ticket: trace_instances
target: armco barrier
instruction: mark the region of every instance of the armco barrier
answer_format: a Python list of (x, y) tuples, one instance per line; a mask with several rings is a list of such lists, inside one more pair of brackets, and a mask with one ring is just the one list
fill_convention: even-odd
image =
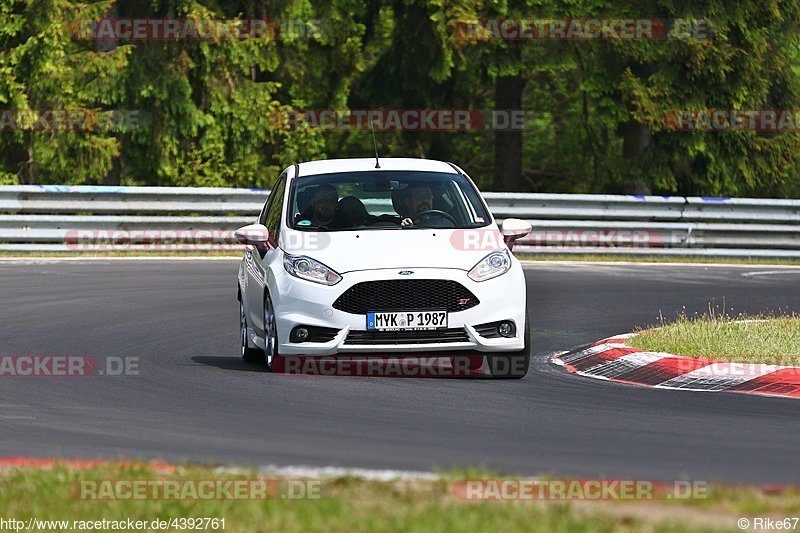
[[(616, 254), (784, 257), (800, 257), (800, 200), (775, 200), (769, 199), (508, 193), (484, 193), (485, 199), (497, 220), (513, 217), (529, 220), (534, 229), (531, 234), (517, 243), (515, 252), (572, 254), (598, 252)], [(119, 249), (152, 249), (151, 241), (166, 241), (174, 249), (237, 248), (231, 231), (254, 220), (270, 191), (249, 189), (206, 188), (29, 185), (0, 187), (0, 251), (89, 251), (93, 247), (80, 245), (82, 236), (99, 234)]]
[(214, 214), (247, 214), (258, 213), (270, 191), (247, 189), (156, 187), (141, 187), (28, 185), (24, 186), (0, 186), (0, 213), (36, 214), (61, 214), (89, 213), (94, 214), (164, 214), (187, 213)]

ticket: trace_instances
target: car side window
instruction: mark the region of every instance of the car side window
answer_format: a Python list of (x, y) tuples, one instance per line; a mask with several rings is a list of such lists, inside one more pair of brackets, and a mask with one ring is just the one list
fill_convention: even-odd
[(258, 218), (257, 223), (262, 225), (266, 225), (266, 221), (267, 215), (271, 205), (274, 203), (276, 195), (272, 194), (279, 183), (285, 179), (286, 175), (285, 173), (281, 174), (276, 182), (276, 185), (270, 193), (260, 213)]
[(268, 228), (269, 240), (273, 245), (277, 244), (278, 235), (280, 226), (281, 214), (283, 210), (283, 200), (285, 189), (285, 176), (282, 176), (273, 188), (270, 194), (271, 200), (265, 211), (265, 220), (263, 224)]

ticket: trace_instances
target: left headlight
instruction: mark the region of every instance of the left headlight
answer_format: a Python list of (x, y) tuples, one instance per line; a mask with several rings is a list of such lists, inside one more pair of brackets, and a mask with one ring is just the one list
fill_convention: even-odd
[(326, 285), (334, 285), (339, 282), (342, 278), (338, 273), (321, 263), (309, 257), (292, 255), (284, 253), (283, 264), (286, 271), (293, 276), (309, 281)]
[(474, 281), (479, 282), (494, 278), (503, 274), (509, 270), (511, 266), (511, 260), (507, 251), (500, 251), (490, 253), (479, 262), (469, 271), (468, 276)]

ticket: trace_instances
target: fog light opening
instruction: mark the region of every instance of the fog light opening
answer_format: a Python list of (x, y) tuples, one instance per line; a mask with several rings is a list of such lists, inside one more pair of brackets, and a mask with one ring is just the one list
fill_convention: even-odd
[(291, 340), (294, 342), (304, 342), (309, 339), (310, 333), (307, 328), (302, 326), (298, 326), (293, 329), (291, 335)]
[(498, 324), (497, 329), (498, 334), (503, 337), (513, 337), (515, 334), (515, 328), (513, 323), (508, 321), (503, 321)]

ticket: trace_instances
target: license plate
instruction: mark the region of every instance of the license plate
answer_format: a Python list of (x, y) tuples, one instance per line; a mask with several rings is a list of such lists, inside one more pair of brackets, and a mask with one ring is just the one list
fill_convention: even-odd
[(368, 330), (378, 330), (382, 331), (401, 330), (425, 330), (443, 328), (447, 328), (448, 314), (446, 311), (428, 311), (371, 312), (368, 312), (366, 318)]

